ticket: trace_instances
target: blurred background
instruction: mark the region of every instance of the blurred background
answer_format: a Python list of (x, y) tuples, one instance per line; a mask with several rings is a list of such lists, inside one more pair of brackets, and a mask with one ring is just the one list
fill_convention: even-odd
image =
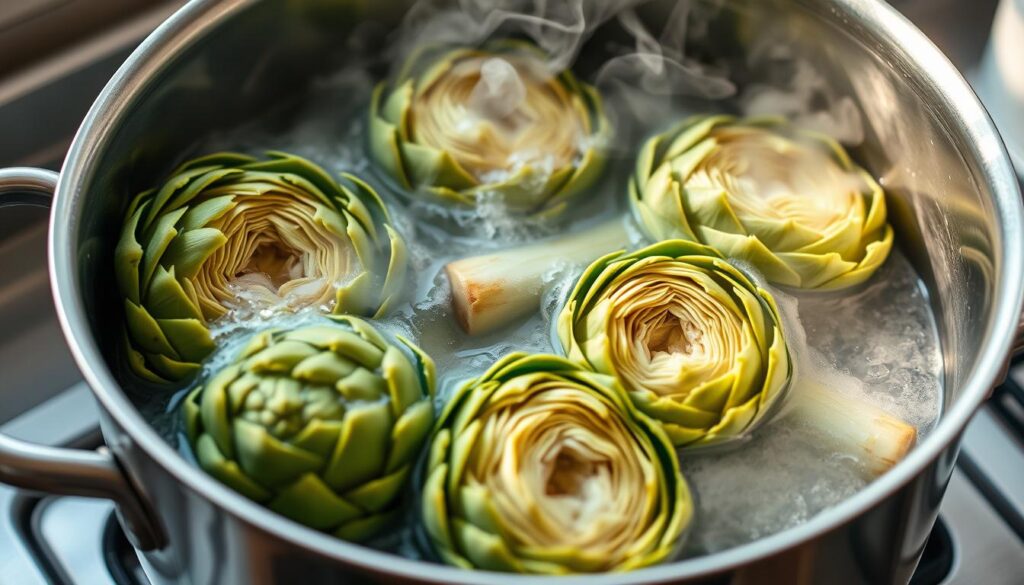
[[(179, 6), (183, 0), (0, 0), (0, 166), (36, 166), (59, 170), (68, 147), (87, 110), (108, 79), (139, 42)], [(42, 209), (20, 208), (0, 216), (0, 376), (0, 423), (4, 431), (28, 439), (56, 444), (94, 445), (98, 440), (93, 402), (64, 344), (52, 308), (45, 262), (46, 214)], [(1018, 364), (971, 426), (937, 526), (913, 583), (917, 585), (954, 584), (1019, 584), (1024, 563), (1024, 389), (1024, 365)], [(146, 580), (111, 515), (109, 503), (69, 498), (37, 498), (0, 486), (0, 583), (33, 583), (143, 584)], [(893, 4), (933, 39), (976, 89), (1003, 134), (1020, 170), (1024, 173), (1024, 0), (891, 0)]]

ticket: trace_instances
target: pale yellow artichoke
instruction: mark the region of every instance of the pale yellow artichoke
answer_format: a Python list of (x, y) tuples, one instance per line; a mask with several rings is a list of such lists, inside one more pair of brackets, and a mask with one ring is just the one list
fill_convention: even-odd
[(115, 275), (123, 300), (128, 361), (133, 372), (154, 383), (180, 380), (197, 373), (200, 363), (215, 347), (209, 327), (234, 310), (246, 314), (269, 310), (291, 311), (311, 307), (321, 311), (373, 316), (385, 313), (401, 293), (406, 273), (406, 247), (391, 225), (386, 207), (372, 187), (350, 174), (335, 179), (307, 159), (283, 153), (271, 153), (265, 161), (239, 153), (219, 153), (188, 161), (173, 172), (167, 182), (136, 197), (129, 207), (115, 253)]
[(543, 53), (535, 46), (524, 42), (503, 40), (489, 43), (481, 48), (430, 47), (413, 54), (392, 84), (382, 83), (373, 94), (369, 127), (370, 152), (379, 165), (404, 189), (449, 204), (474, 206), (480, 198), (497, 194), (511, 212), (551, 216), (563, 211), (569, 198), (590, 186), (603, 170), (609, 127), (595, 89), (579, 83), (570, 71), (550, 73)]
[(516, 354), (506, 356), (458, 391), (439, 418), (430, 450), (422, 499), (422, 520), (433, 547), (443, 561), (460, 567), (526, 573), (553, 574), (628, 570), (668, 560), (678, 549), (693, 512), (693, 504), (670, 441), (655, 422), (635, 410), (614, 379), (583, 369), (559, 356)]
[(778, 118), (739, 120), (731, 116), (699, 116), (687, 120), (667, 132), (652, 137), (640, 151), (630, 189), (632, 207), (649, 237), (656, 240), (682, 238), (712, 246), (727, 256), (752, 264), (772, 283), (804, 289), (838, 289), (858, 284), (868, 279), (886, 259), (893, 245), (893, 230), (887, 222), (884, 191), (870, 174), (853, 163), (841, 145), (826, 136), (797, 129)]
[(580, 276), (557, 322), (560, 343), (570, 360), (619, 379), (639, 409), (661, 422), (674, 444), (679, 447), (714, 444), (741, 437), (768, 412), (788, 386), (793, 366), (782, 330), (779, 313), (773, 298), (709, 247), (683, 240), (668, 240), (632, 253), (615, 253), (597, 260)]

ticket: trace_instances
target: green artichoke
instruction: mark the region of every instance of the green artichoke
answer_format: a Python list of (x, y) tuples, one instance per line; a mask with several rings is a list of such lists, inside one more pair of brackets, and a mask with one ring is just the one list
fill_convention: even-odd
[(790, 383), (792, 362), (781, 328), (779, 313), (772, 296), (723, 259), (714, 249), (689, 241), (671, 239), (632, 253), (612, 253), (592, 263), (578, 280), (557, 320), (559, 341), (570, 360), (618, 379), (640, 410), (661, 422), (672, 442), (679, 447), (723, 442), (741, 436), (765, 414)]
[(886, 259), (892, 247), (893, 231), (886, 219), (885, 193), (869, 173), (853, 163), (841, 145), (826, 136), (796, 129), (779, 118), (739, 120), (731, 116), (700, 116), (688, 119), (668, 132), (652, 137), (640, 151), (630, 189), (632, 207), (649, 237), (656, 240), (683, 238), (712, 246), (727, 256), (752, 264), (772, 283), (805, 289), (838, 289), (858, 284), (868, 279)]
[(327, 324), (257, 334), (232, 363), (220, 369), (189, 395), (183, 405), (187, 434), (201, 468), (245, 496), (300, 523), (347, 540), (362, 541), (374, 535), (398, 513), (401, 493), (416, 459), (427, 440), (433, 419), (434, 362), (409, 341), (399, 338), (408, 352), (389, 342), (367, 322), (354, 317), (336, 316)]
[(680, 472), (673, 447), (656, 423), (635, 410), (612, 378), (587, 371), (557, 356), (514, 353), (498, 361), (486, 373), (459, 389), (438, 420), (430, 449), (422, 498), (422, 515), (425, 530), (434, 549), (445, 562), (465, 568), (545, 574), (628, 570), (662, 561), (675, 554), (693, 512), (692, 497)]
[(563, 210), (570, 198), (595, 182), (605, 164), (604, 148), (610, 132), (597, 91), (577, 81), (569, 70), (555, 75), (548, 70), (543, 51), (525, 42), (506, 40), (488, 43), (481, 48), (427, 48), (412, 55), (393, 84), (381, 83), (373, 93), (369, 126), (369, 144), (372, 157), (402, 188), (444, 203), (473, 206), (483, 197), (497, 194), (511, 212), (529, 215), (554, 215)]
[(390, 224), (386, 208), (374, 190), (355, 176), (345, 175), (338, 182), (310, 161), (283, 153), (270, 153), (267, 161), (236, 153), (219, 153), (186, 162), (161, 187), (142, 193), (131, 203), (115, 254), (115, 274), (124, 305), (129, 364), (134, 372), (152, 382), (183, 380), (197, 372), (201, 361), (215, 349), (209, 326), (230, 313), (311, 308), (362, 315), (382, 315), (400, 294), (406, 271), (406, 245)]

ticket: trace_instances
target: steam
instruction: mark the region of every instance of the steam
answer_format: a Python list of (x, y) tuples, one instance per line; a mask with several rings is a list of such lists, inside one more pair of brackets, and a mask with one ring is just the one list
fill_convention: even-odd
[(516, 113), (526, 97), (526, 89), (521, 78), (512, 64), (500, 58), (491, 58), (484, 62), (481, 68), (481, 78), (474, 88), (469, 100), (469, 106), (471, 111), (478, 116), (498, 122), (506, 120)]
[(424, 44), (451, 44), (474, 45), (499, 34), (525, 36), (545, 51), (551, 71), (557, 73), (573, 65), (583, 45), (597, 28), (614, 20), (633, 38), (634, 43), (605, 63), (597, 77), (598, 81), (631, 81), (637, 78), (642, 79), (644, 91), (661, 95), (686, 95), (719, 100), (735, 94), (735, 87), (723, 71), (708, 67), (685, 56), (684, 45), (691, 36), (702, 36), (710, 19), (720, 11), (721, 0), (676, 1), (659, 37), (648, 30), (634, 12), (636, 8), (652, 3), (648, 0), (419, 0), (408, 12), (399, 33), (398, 47), (405, 55)]
[(597, 26), (607, 21), (625, 7), (644, 2), (640, 0), (419, 0), (408, 12), (399, 34), (399, 46), (405, 55), (416, 47), (425, 44), (452, 44), (475, 45), (499, 33), (510, 35), (522, 35), (530, 39), (549, 55), (549, 66), (552, 72), (564, 71), (574, 62), (582, 45)]
[[(795, 49), (794, 31), (785, 23), (760, 27), (752, 44), (744, 47), (719, 46), (740, 41), (729, 38), (729, 18), (723, 12), (739, 8), (722, 0), (417, 0), (409, 10), (391, 45), (390, 61), (397, 67), (413, 52), (431, 45), (477, 46), (490, 39), (526, 38), (542, 49), (547, 58), (539, 71), (529, 71), (528, 75), (556, 75), (571, 67), (581, 80), (596, 87), (604, 103), (604, 112), (614, 129), (614, 138), (607, 146), (614, 158), (632, 159), (641, 140), (691, 115), (721, 112), (752, 116), (780, 115), (805, 128), (827, 134), (848, 145), (857, 145), (864, 140), (864, 122), (856, 100), (840, 92), (811, 60)], [(478, 121), (486, 120), (514, 135), (529, 121), (522, 116), (526, 79), (519, 63), (496, 58), (487, 60), (465, 106), (465, 120), (458, 121), (456, 131), (474, 132)], [(483, 204), (477, 212), (487, 216), (488, 236), (520, 231), (522, 220), (508, 217), (500, 200)], [(518, 169), (517, 161), (543, 169), (543, 153), (523, 151), (510, 158), (510, 166), (485, 179), (498, 182)], [(757, 13), (741, 15), (742, 19), (761, 20)], [(726, 29), (724, 36), (714, 26)]]
[(750, 116), (769, 115), (786, 116), (799, 126), (828, 135), (845, 144), (852, 146), (860, 144), (864, 139), (864, 127), (860, 110), (850, 96), (839, 94), (824, 76), (808, 60), (795, 57), (791, 47), (785, 44), (762, 42), (753, 47), (748, 58), (749, 67), (754, 70), (761, 70), (767, 78), (765, 82), (751, 84), (740, 99), (741, 107), (745, 114)]
[(669, 96), (697, 97), (709, 100), (719, 100), (730, 97), (736, 93), (736, 87), (728, 78), (727, 71), (686, 57), (685, 46), (690, 30), (703, 31), (711, 13), (707, 11), (695, 11), (691, 2), (677, 2), (674, 6), (666, 21), (660, 38), (656, 38), (632, 9), (623, 10), (617, 17), (618, 22), (635, 40), (634, 49), (607, 61), (597, 76), (598, 85), (620, 84), (633, 87), (645, 93), (660, 97)]
[[(573, 66), (583, 46), (600, 26), (614, 27), (626, 33), (626, 43), (594, 49), (611, 52), (597, 71), (584, 79), (598, 87), (606, 103), (605, 110), (617, 131), (615, 146), (626, 152), (631, 148), (629, 136), (646, 134), (680, 113), (679, 97), (715, 101), (736, 96), (736, 88), (724, 66), (703, 63), (686, 55), (686, 42), (700, 42), (707, 34), (707, 24), (720, 12), (722, 0), (708, 0), (653, 3), (649, 0), (418, 0), (408, 12), (397, 35), (395, 63), (404, 62), (404, 57), (420, 47), (434, 45), (477, 45), (488, 39), (512, 36), (528, 38), (546, 53), (548, 73), (554, 75)], [(489, 60), (470, 100), (470, 114), (495, 121), (509, 120), (523, 92), (513, 66), (501, 60)], [(651, 7), (672, 6), (667, 18), (654, 19), (661, 24), (658, 33), (648, 29), (636, 11)]]
[[(634, 40), (633, 47), (620, 47), (617, 55), (606, 61), (596, 76), (595, 83), (610, 106), (609, 115), (627, 144), (647, 133), (657, 131), (668, 121), (684, 116), (687, 112), (687, 97), (703, 101), (703, 112), (714, 108), (708, 104), (735, 96), (737, 90), (726, 67), (703, 63), (686, 55), (686, 43), (706, 39), (707, 23), (718, 11), (720, 2), (705, 2), (699, 6), (693, 2), (683, 1), (675, 3), (658, 37), (647, 27), (633, 8), (625, 8), (617, 15), (617, 22)], [(629, 130), (636, 130), (635, 136), (628, 136)]]

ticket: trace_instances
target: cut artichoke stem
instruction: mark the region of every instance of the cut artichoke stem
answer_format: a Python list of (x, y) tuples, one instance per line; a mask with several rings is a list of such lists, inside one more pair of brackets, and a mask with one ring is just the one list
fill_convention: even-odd
[(791, 416), (823, 433), (831, 441), (834, 448), (857, 459), (871, 478), (880, 476), (905, 457), (916, 441), (917, 428), (883, 409), (865, 400), (831, 388), (821, 381), (810, 379), (802, 379), (791, 392), (792, 406)]
[(546, 274), (561, 266), (583, 264), (610, 252), (624, 248), (629, 241), (623, 218), (617, 218), (584, 231), (505, 251), (462, 259), (449, 263), (445, 270), (452, 287), (452, 305), (457, 319), (464, 331), (471, 335), (483, 334), (499, 328), (538, 310)]

